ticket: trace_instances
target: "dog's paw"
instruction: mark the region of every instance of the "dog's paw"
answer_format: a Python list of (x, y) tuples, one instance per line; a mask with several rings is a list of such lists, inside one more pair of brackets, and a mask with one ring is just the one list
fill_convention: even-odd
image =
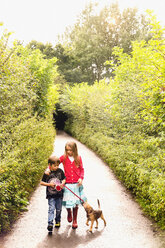
[(96, 229), (98, 229), (97, 225), (95, 228)]
[(90, 224), (86, 223), (87, 226), (90, 226), (88, 225)]

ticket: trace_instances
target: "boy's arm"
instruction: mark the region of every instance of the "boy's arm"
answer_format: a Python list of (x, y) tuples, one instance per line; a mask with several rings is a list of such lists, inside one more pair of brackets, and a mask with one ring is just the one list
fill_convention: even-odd
[(53, 182), (48, 183), (47, 181), (48, 177), (48, 175), (44, 173), (44, 174), (41, 180), (40, 185), (51, 187), (54, 187), (55, 185), (55, 183)]
[(55, 187), (55, 183), (53, 182), (48, 183), (43, 181), (41, 181), (40, 184), (44, 186), (53, 187)]

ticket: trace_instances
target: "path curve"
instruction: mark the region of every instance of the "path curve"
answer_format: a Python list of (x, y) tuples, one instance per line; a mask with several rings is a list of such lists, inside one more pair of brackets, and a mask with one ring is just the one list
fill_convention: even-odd
[[(11, 232), (3, 238), (0, 239), (0, 248), (66, 248), (70, 247), (75, 248), (130, 248), (159, 248), (164, 247), (157, 233), (153, 232), (152, 224), (142, 213), (141, 209), (126, 190), (116, 178), (109, 167), (93, 152), (84, 145), (77, 141), (79, 153), (82, 157), (85, 170), (84, 188), (89, 202), (94, 208), (97, 208), (97, 199), (99, 199), (103, 210), (104, 216), (107, 222), (105, 229), (102, 220), (99, 220), (99, 229), (94, 229), (92, 234), (87, 231), (88, 227), (85, 225), (86, 219), (86, 214), (82, 206), (79, 209), (78, 222), (79, 228), (75, 230), (72, 229), (70, 223), (67, 222), (66, 217), (66, 211), (63, 207), (62, 214), (62, 227), (58, 230), (54, 230), (52, 236), (49, 236), (47, 232), (47, 212), (48, 206), (45, 197), (45, 187), (39, 185), (38, 187), (32, 196), (28, 209), (14, 225)], [(55, 154), (58, 156), (63, 155), (65, 143), (69, 140), (75, 140), (62, 131), (56, 136), (55, 145)]]

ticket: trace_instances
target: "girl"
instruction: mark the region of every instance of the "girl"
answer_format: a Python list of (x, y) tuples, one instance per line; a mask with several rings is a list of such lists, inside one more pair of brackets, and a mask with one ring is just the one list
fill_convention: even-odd
[[(77, 146), (75, 142), (67, 142), (65, 146), (65, 153), (60, 158), (60, 162), (64, 163), (63, 164), (66, 180), (66, 186), (83, 200), (86, 201), (86, 198), (83, 193), (83, 188), (82, 184), (84, 177), (84, 170), (81, 157), (78, 154)], [(64, 188), (64, 193), (63, 204), (66, 208), (68, 213), (67, 219), (69, 223), (73, 221), (72, 226), (73, 229), (76, 229), (78, 227), (77, 223), (78, 205), (81, 204), (81, 200), (78, 198), (71, 192), (66, 188)], [(73, 218), (72, 216), (73, 213)]]

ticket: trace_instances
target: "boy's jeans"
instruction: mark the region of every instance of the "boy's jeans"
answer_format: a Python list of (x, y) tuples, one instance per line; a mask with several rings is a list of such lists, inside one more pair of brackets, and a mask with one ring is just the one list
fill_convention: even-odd
[(54, 216), (55, 208), (56, 210), (56, 215), (55, 220), (57, 224), (58, 221), (59, 223), (61, 219), (62, 203), (62, 198), (56, 198), (58, 199), (53, 198), (49, 198), (48, 201), (49, 208), (48, 211), (48, 225), (53, 225)]

